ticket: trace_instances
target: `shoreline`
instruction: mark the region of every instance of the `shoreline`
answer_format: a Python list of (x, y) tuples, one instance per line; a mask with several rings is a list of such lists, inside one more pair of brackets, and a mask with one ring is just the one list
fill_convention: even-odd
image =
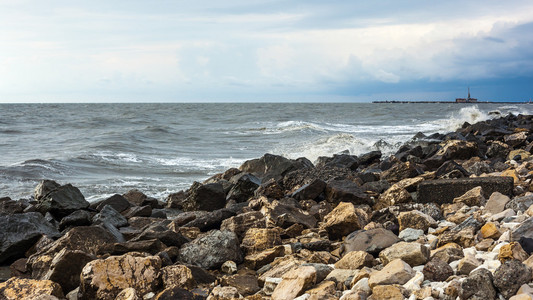
[(33, 199), (13, 200), (0, 194), (0, 225), (5, 229), (0, 235), (0, 266), (10, 272), (10, 278), (0, 278), (0, 293), (3, 297), (28, 298), (49, 294), (49, 299), (227, 299), (243, 297), (247, 299), (365, 299), (377, 299), (392, 295), (398, 299), (435, 297), (495, 299), (500, 294), (508, 300), (533, 280), (533, 159), (533, 115), (509, 115), (502, 118), (464, 125), (453, 133), (428, 135), (418, 134), (404, 143), (394, 155), (384, 157), (379, 150), (360, 155), (336, 154), (312, 162), (305, 158), (293, 159), (267, 154), (193, 184), (188, 189), (171, 194), (162, 202), (135, 189), (91, 204), (75, 186), (44, 180), (35, 189)]

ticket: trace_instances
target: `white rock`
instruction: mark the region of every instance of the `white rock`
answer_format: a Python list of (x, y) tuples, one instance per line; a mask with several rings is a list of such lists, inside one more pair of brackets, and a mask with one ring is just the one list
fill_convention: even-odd
[(424, 267), (424, 265), (420, 265), (422, 266), (416, 266), (412, 268), (414, 271), (418, 272), (422, 272)]
[(310, 294), (304, 294), (298, 297), (294, 298), (294, 300), (307, 300), (310, 296)]
[(414, 277), (409, 280), (408, 282), (403, 285), (404, 288), (412, 292), (413, 292), (420, 289), (421, 287), (421, 285), (424, 280), (424, 276), (422, 272), (421, 271), (417, 271)]
[(282, 280), (282, 278), (268, 277), (265, 280), (264, 286), (263, 289), (264, 294), (268, 296), (272, 295), (273, 292), (277, 286)]
[(512, 230), (519, 226), (522, 223), (514, 222), (510, 222), (508, 223), (502, 223), (500, 226), (500, 228), (506, 228)]
[(500, 237), (497, 242), (510, 242), (510, 233), (511, 231), (509, 230), (507, 231), (505, 231)]
[(463, 251), (464, 256), (465, 256), (469, 255), (474, 256), (476, 255), (478, 251), (474, 248), (476, 247), (470, 247), (468, 248), (464, 248)]
[(453, 261), (448, 264), (452, 267), (452, 269), (455, 271), (453, 272), (457, 272), (459, 263), (460, 263), (460, 260), (455, 260), (457, 261)]
[(508, 217), (516, 216), (516, 212), (512, 209), (509, 208), (499, 213), (490, 216), (489, 221), (500, 221)]

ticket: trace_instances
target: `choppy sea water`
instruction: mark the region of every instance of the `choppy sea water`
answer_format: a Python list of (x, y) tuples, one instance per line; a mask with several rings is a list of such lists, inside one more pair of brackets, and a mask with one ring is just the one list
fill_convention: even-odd
[(194, 181), (202, 181), (231, 167), (237, 167), (246, 160), (260, 157), (265, 153), (279, 154), (289, 158), (306, 157), (312, 161), (321, 156), (329, 156), (346, 150), (355, 155), (378, 149), (387, 154), (394, 153), (399, 146), (417, 133), (444, 133), (455, 130), (465, 122), (473, 123), (491, 118), (501, 114), (532, 114), (533, 104), (420, 104), (324, 103), (288, 104), (280, 103), (258, 104), (190, 104), (177, 103), (173, 104), (0, 104), (0, 197), (7, 196), (16, 199), (30, 196), (36, 184), (42, 179), (53, 179), (62, 184), (71, 183), (79, 188), (89, 201), (99, 199), (135, 188), (162, 200), (170, 193), (188, 188)]

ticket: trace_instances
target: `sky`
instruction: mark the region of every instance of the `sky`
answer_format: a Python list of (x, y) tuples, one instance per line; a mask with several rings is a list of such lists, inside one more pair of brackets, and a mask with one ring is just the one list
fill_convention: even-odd
[(418, 0), (334, 1), (297, 0), (285, 1), (239, 0), (213, 1), (66, 0), (31, 1), (25, 0), (0, 0), (0, 103), (11, 102), (252, 102), (260, 101), (277, 102), (329, 102), (389, 100), (441, 100), (452, 101), (457, 97), (466, 97), (468, 86), (473, 96), (482, 101), (529, 101), (533, 96), (533, 0), (495, 1), (471, 1), (459, 0), (437, 1)]

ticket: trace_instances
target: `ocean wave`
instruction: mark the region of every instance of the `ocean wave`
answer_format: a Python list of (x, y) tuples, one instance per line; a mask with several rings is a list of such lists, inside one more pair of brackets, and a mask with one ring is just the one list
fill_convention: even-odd
[(123, 162), (134, 163), (141, 163), (144, 161), (135, 154), (131, 153), (116, 152), (106, 151), (102, 151), (93, 153), (81, 155), (79, 158), (83, 160), (88, 160), (98, 162), (108, 162), (119, 163)]
[(188, 157), (176, 157), (174, 158), (155, 158), (154, 160), (159, 164), (165, 166), (172, 166), (184, 171), (188, 171), (195, 170), (199, 172), (212, 171), (217, 170), (224, 170), (233, 167), (237, 167), (245, 161), (244, 159), (225, 158), (203, 159), (199, 159)]

